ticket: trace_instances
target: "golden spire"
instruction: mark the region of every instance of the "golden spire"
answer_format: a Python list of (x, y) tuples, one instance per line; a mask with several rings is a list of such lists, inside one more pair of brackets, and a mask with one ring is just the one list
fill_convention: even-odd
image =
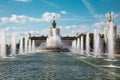
[(55, 20), (55, 16), (53, 16), (53, 20)]
[(56, 28), (55, 16), (53, 16), (52, 28)]
[(113, 13), (109, 12), (108, 21), (111, 22), (112, 20), (112, 14)]

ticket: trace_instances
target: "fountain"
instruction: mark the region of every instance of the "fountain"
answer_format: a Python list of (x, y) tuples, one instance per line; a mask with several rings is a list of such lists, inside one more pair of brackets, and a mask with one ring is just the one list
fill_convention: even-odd
[(89, 33), (87, 33), (86, 40), (86, 55), (89, 56), (90, 56), (90, 44)]
[(11, 44), (11, 55), (9, 56), (15, 56), (16, 54), (16, 33), (12, 33), (12, 37)]
[(19, 48), (19, 54), (23, 54), (23, 37), (21, 37), (20, 42), (20, 47), (19, 45), (20, 50)]
[(120, 68), (120, 66), (116, 66), (116, 65), (111, 64), (109, 65), (101, 65), (102, 67), (111, 68)]
[(99, 34), (95, 29), (94, 34), (94, 57), (100, 58), (101, 56), (101, 45), (103, 45), (99, 43), (102, 42), (100, 40), (100, 35)]
[[(114, 25), (111, 12), (109, 14), (109, 18), (107, 22), (108, 29), (108, 33), (106, 34), (108, 34), (106, 38), (105, 37), (105, 41), (106, 39), (108, 40), (104, 42), (106, 42), (108, 50), (107, 53), (108, 51), (107, 55), (107, 59), (105, 59), (103, 60), (110, 61), (117, 61), (115, 58), (115, 54), (114, 56), (115, 52), (114, 49), (115, 43), (114, 45), (115, 40), (114, 42), (115, 38), (115, 36), (114, 27), (116, 25)], [(94, 32), (94, 51), (93, 49), (94, 53), (93, 51), (93, 57), (98, 58), (103, 58), (102, 55), (102, 46), (103, 46), (101, 38), (99, 33), (96, 29)], [(72, 43), (72, 52), (74, 53), (78, 53), (79, 51), (81, 55), (84, 55), (84, 47), (83, 40), (83, 36), (81, 36), (81, 43), (78, 42), (80, 42), (78, 38), (77, 41), (75, 39)], [(91, 52), (90, 51), (90, 44), (89, 33), (87, 33), (86, 38), (86, 55), (88, 55), (89, 56)], [(104, 36), (106, 36), (105, 34)]]
[(31, 53), (31, 48), (32, 50), (31, 43), (31, 39), (28, 40), (29, 43), (28, 48), (28, 52)]
[(72, 41), (72, 47), (71, 51), (74, 53), (79, 53), (77, 54), (83, 55), (84, 54), (83, 49), (84, 45), (83, 47), (83, 36), (81, 36), (81, 41), (80, 38), (77, 38), (77, 41), (76, 39)]
[[(81, 36), (81, 41), (78, 37), (76, 41), (76, 38), (73, 42), (72, 40), (72, 47), (71, 51), (74, 53), (80, 54), (81, 55), (80, 58), (86, 58), (85, 54), (84, 53), (84, 49), (83, 36)], [(86, 53), (88, 57), (90, 55)], [(87, 41), (87, 43), (88, 43), (88, 42)], [(88, 48), (88, 45), (87, 46)]]
[(74, 53), (77, 53), (77, 49), (78, 51), (77, 46), (77, 41), (75, 40), (73, 41), (72, 42), (72, 47), (71, 51)]
[(0, 49), (1, 49), (0, 54), (1, 59), (2, 58), (6, 58), (6, 37), (4, 29), (3, 31), (2, 29), (1, 36)]
[(108, 36), (107, 34), (108, 38), (108, 41), (107, 39), (108, 45), (108, 50), (107, 59), (104, 60), (109, 61), (117, 61), (115, 58), (114, 52), (115, 54), (114, 48), (114, 44), (115, 40), (114, 42), (115, 37), (114, 32), (114, 27), (113, 29), (114, 26), (112, 13), (110, 11), (109, 13), (109, 17), (107, 18), (109, 18), (107, 22), (108, 24)]
[(59, 27), (58, 29), (56, 28), (52, 28), (54, 29), (49, 29), (49, 32), (51, 32), (50, 35), (49, 34), (46, 42), (46, 46), (47, 46), (50, 47), (48, 46), (53, 47), (62, 47), (62, 42), (59, 35)]
[(80, 48), (80, 40), (81, 39), (77, 38), (77, 46), (76, 44), (77, 48), (77, 53), (79, 53), (79, 55), (81, 51)]
[(32, 40), (32, 52), (36, 51), (35, 50), (35, 42), (36, 41)]
[(27, 53), (28, 49), (28, 38), (25, 38), (25, 53)]
[(48, 36), (46, 41), (46, 45), (43, 47), (37, 50), (36, 52), (67, 52), (70, 50), (68, 48), (64, 46), (64, 43), (63, 45), (59, 32), (60, 34), (60, 29), (58, 28), (56, 28), (56, 24), (55, 20), (53, 20), (52, 27), (52, 28), (48, 30)]
[[(60, 34), (60, 29), (58, 28), (56, 28), (56, 23), (54, 19), (52, 25), (52, 26), (53, 27), (48, 30), (48, 36), (46, 40), (46, 44), (45, 42), (44, 46), (40, 47), (41, 48), (36, 51), (37, 52), (43, 52), (41, 51), (46, 52), (46, 51), (49, 52), (66, 52), (71, 51), (66, 47), (65, 47), (61, 39)], [(108, 47), (107, 59), (104, 60), (111, 61), (116, 61), (114, 54), (114, 27), (113, 29), (114, 24), (113, 22), (111, 13), (109, 13), (109, 20), (107, 21), (108, 27), (107, 43)], [(84, 53), (88, 56), (90, 56), (90, 42), (89, 33), (87, 33), (86, 36), (86, 43), (85, 50), (84, 52), (84, 47), (83, 36), (81, 36), (81, 38), (82, 39), (78, 38), (72, 42), (72, 51), (73, 53), (77, 53), (81, 55), (84, 55)], [(26, 37), (25, 39), (25, 44), (23, 47), (23, 39), (21, 36), (19, 50), (19, 54), (24, 54), (28, 52), (29, 52), (29, 53), (34, 51), (35, 49), (35, 43), (33, 39), (32, 42), (30, 38), (29, 41)], [(101, 55), (102, 51), (101, 44), (102, 46), (101, 41), (100, 34), (95, 29), (94, 34), (94, 51), (93, 56), (97, 58), (99, 58), (103, 55)], [(1, 38), (0, 47), (1, 51), (0, 52), (0, 56), (4, 58), (5, 56), (6, 58), (6, 41), (4, 29), (1, 33)], [(14, 33), (12, 33), (11, 50), (11, 56), (15, 56), (16, 54), (16, 34)]]
[(81, 51), (80, 55), (83, 55), (84, 53), (84, 47), (83, 40), (83, 36), (81, 36)]
[(115, 58), (114, 55), (114, 33), (113, 26), (113, 22), (110, 22), (109, 25), (108, 38), (108, 58), (110, 59), (114, 59)]

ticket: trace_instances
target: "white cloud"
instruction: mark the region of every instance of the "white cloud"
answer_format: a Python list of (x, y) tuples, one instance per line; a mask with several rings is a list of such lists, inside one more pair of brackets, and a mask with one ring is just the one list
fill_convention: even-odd
[(32, 0), (17, 0), (15, 1), (22, 2), (30, 2)]
[(3, 24), (9, 22), (20, 23), (33, 22), (37, 22), (39, 20), (37, 18), (29, 17), (30, 16), (20, 15), (21, 16), (17, 15), (13, 14), (13, 15), (10, 16), (12, 17), (6, 17), (0, 18), (0, 22)]
[(35, 22), (39, 21), (39, 19), (27, 16), (23, 15), (17, 16), (19, 15), (13, 15), (11, 16), (13, 17), (9, 18), (10, 22), (22, 23), (31, 22)]
[(77, 33), (84, 33), (88, 32), (89, 29), (87, 25), (81, 25), (79, 26), (78, 26), (77, 30), (76, 28)]
[(102, 20), (103, 20), (104, 16), (104, 15), (99, 14), (95, 14), (94, 17), (99, 19)]
[(18, 15), (14, 14), (10, 16), (12, 17), (4, 17), (0, 18), (0, 21), (1, 25), (8, 22), (18, 23), (22, 23), (33, 22), (50, 22), (48, 21), (53, 20), (53, 16), (54, 17), (57, 19), (61, 18), (61, 15), (57, 13), (51, 12), (46, 12), (42, 15), (41, 19), (40, 17), (38, 18), (36, 18), (24, 15)]
[(40, 31), (40, 35), (46, 35), (44, 36), (48, 35), (48, 29), (43, 29), (45, 30)]
[(105, 23), (105, 22), (100, 21), (102, 22), (97, 22), (93, 24), (94, 26), (99, 28), (104, 27)]
[(4, 18), (0, 18), (0, 25), (2, 25), (10, 20), (9, 19), (8, 17), (2, 17)]
[(6, 27), (5, 29), (6, 31), (10, 31), (16, 29), (16, 27), (14, 26), (10, 27)]
[(61, 15), (57, 13), (51, 12), (45, 12), (42, 16), (42, 21), (47, 21), (47, 22), (51, 20), (53, 20), (54, 16), (56, 20), (57, 19), (61, 18)]
[(76, 35), (78, 32), (78, 34), (85, 33), (89, 31), (89, 27), (86, 25), (67, 25), (63, 26), (59, 26), (63, 29), (61, 30), (65, 30), (66, 32), (66, 33), (62, 35), (69, 35), (67, 34), (72, 35)]
[(31, 33), (31, 36), (37, 36), (46, 35), (44, 36), (48, 35), (48, 29), (44, 29), (40, 31), (35, 30), (31, 30), (31, 31), (24, 32), (24, 34), (28, 34)]
[(67, 14), (67, 12), (65, 11), (60, 11), (61, 14)]
[(32, 36), (38, 36), (39, 35), (40, 37), (40, 31), (35, 31), (33, 30), (26, 33), (31, 33)]

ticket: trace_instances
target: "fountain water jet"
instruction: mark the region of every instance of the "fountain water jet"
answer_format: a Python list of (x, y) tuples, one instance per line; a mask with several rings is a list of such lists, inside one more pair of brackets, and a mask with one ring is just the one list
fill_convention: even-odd
[(55, 47), (62, 47), (62, 42), (60, 37), (58, 33), (60, 33), (58, 31), (60, 30), (55, 28), (54, 28), (49, 30), (49, 31), (52, 32), (52, 35), (49, 35), (46, 42), (46, 46)]
[(6, 37), (5, 32), (6, 31), (2, 30), (1, 35), (1, 44), (0, 42), (1, 46), (0, 44), (1, 50), (0, 57), (2, 58), (6, 58), (7, 57), (6, 54)]
[(77, 41), (75, 39), (72, 43), (72, 51), (73, 53), (77, 53)]
[(86, 55), (89, 56), (90, 56), (90, 44), (89, 33), (87, 33), (86, 40)]
[(31, 48), (32, 50), (31, 43), (31, 39), (27, 40), (29, 41), (29, 47), (28, 45), (29, 49), (28, 47), (28, 52), (31, 53)]
[(102, 67), (111, 68), (120, 68), (120, 66), (116, 66), (112, 64), (108, 65), (101, 65)]
[(113, 22), (110, 22), (109, 25), (108, 38), (108, 58), (110, 59), (114, 59), (115, 58), (114, 55), (114, 32), (113, 25), (114, 27)]
[(15, 56), (16, 54), (16, 33), (12, 33), (12, 37), (11, 44), (11, 55), (9, 56)]
[(80, 48), (80, 40), (81, 39), (77, 38), (77, 52), (79, 55), (81, 51)]
[(84, 47), (83, 40), (83, 36), (81, 36), (81, 50), (80, 48), (81, 52), (81, 53), (79, 54), (84, 55)]
[(99, 34), (95, 29), (94, 34), (94, 57), (102, 58), (101, 57), (101, 44), (99, 43), (101, 43), (100, 39), (100, 35)]
[(35, 42), (36, 41), (32, 40), (32, 52), (36, 51), (35, 50)]
[(20, 50), (19, 48), (19, 54), (23, 54), (23, 37), (21, 37), (20, 42), (20, 48), (19, 46)]
[(28, 49), (28, 38), (25, 38), (25, 53), (27, 53)]

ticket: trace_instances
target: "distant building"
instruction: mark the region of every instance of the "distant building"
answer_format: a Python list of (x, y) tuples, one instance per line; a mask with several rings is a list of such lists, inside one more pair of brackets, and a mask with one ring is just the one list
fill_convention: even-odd
[[(43, 43), (47, 43), (46, 42), (47, 37), (41, 36), (38, 37), (34, 36), (32, 37), (30, 37), (30, 39), (35, 41), (35, 46), (37, 47), (41, 47), (39, 46)], [(67, 46), (71, 46), (72, 45), (72, 41), (78, 38), (76, 37), (71, 37), (67, 36), (65, 37), (61, 37), (62, 42), (66, 44)]]

